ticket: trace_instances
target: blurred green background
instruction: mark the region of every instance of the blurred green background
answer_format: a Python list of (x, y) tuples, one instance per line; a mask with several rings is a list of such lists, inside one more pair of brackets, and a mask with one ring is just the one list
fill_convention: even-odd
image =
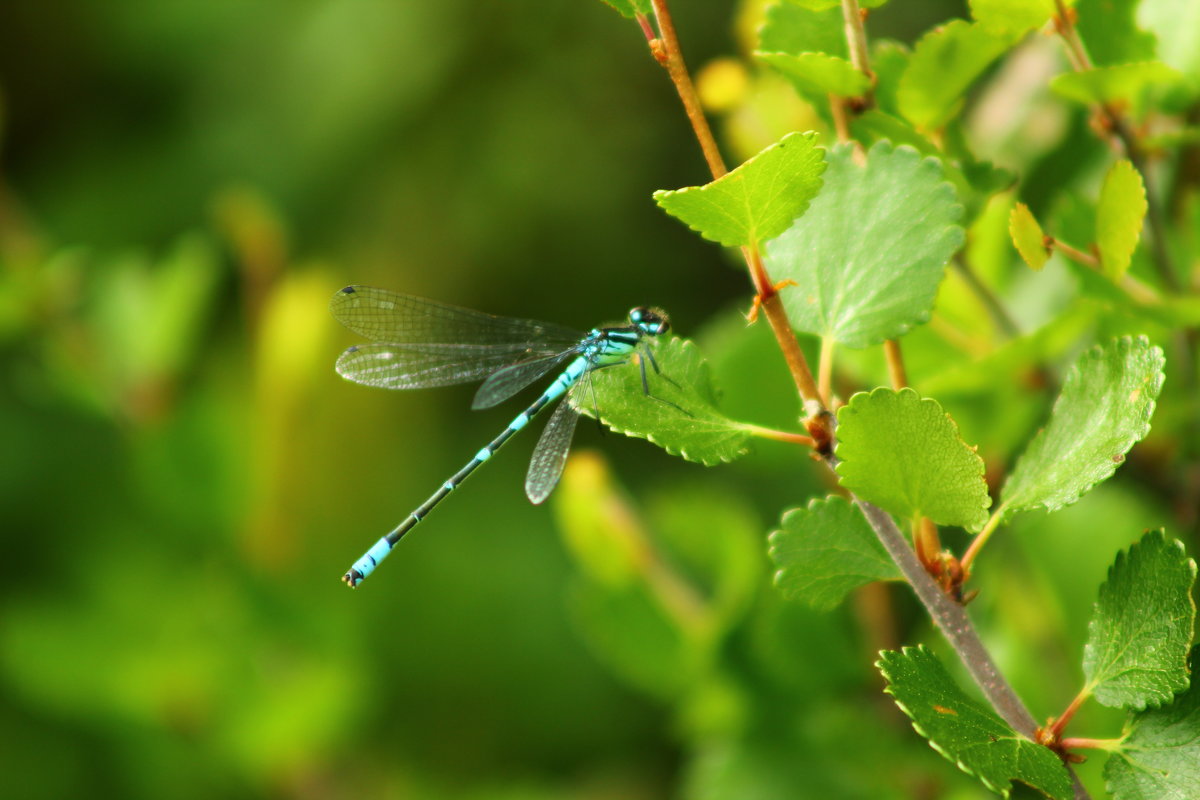
[[(350, 281), (376, 284), (483, 309), (589, 327), (644, 302), (669, 306), (683, 331), (717, 307), (746, 300), (745, 278), (650, 203), (652, 189), (701, 181), (704, 171), (670, 87), (648, 56), (640, 32), (599, 2), (328, 0), (16, 2), (0, 8), (3, 161), (0, 165), (0, 504), (4, 549), (0, 615), (0, 769), (9, 797), (502, 796), (562, 792), (655, 797), (674, 781), (676, 758), (664, 709), (619, 684), (587, 651), (570, 626), (564, 600), (569, 569), (549, 511), (526, 503), (520, 483), (534, 437), (521, 437), (363, 590), (350, 592), (337, 580), (354, 558), (506, 423), (514, 410), (468, 411), (472, 387), (407, 395), (345, 384), (331, 366), (353, 337), (328, 317), (328, 297)], [(679, 10), (697, 63), (729, 44), (731, 5)], [(608, 435), (602, 445), (629, 466), (628, 481), (654, 481), (660, 470), (688, 469), (643, 443)], [(601, 441), (591, 426), (581, 426), (581, 447)]]
[[(655, 635), (621, 628), (622, 610), (581, 635), (590, 607), (556, 526), (571, 509), (530, 507), (520, 489), (534, 435), (520, 437), (439, 512), (357, 593), (337, 580), (351, 562), (509, 421), (512, 408), (469, 413), (472, 387), (397, 394), (346, 384), (331, 369), (338, 353), (356, 340), (328, 317), (327, 299), (345, 283), (369, 283), (491, 311), (587, 328), (645, 302), (668, 307), (678, 332), (699, 337), (742, 329), (735, 314), (748, 305), (747, 281), (723, 256), (652, 206), (651, 191), (703, 182), (706, 172), (669, 84), (648, 56), (640, 32), (597, 1), (214, 0), (210, 2), (7, 0), (0, 9), (0, 563), (0, 793), (17, 798), (107, 797), (704, 798), (981, 796), (910, 731), (882, 694), (870, 666), (873, 640), (849, 623), (853, 609), (823, 616), (780, 605), (766, 587), (765, 535), (783, 510), (817, 489), (807, 460), (770, 443), (736, 466), (713, 471), (674, 460), (648, 444), (580, 427), (577, 450), (599, 449), (612, 464), (595, 493), (623, 498), (616, 479), (665, 531), (695, 530), (663, 509), (688, 506), (726, 517), (753, 579), (735, 601), (755, 610), (706, 679), (681, 693), (678, 676), (646, 674), (619, 653)], [(730, 406), (760, 423), (792, 427), (798, 409), (762, 325), (714, 364)], [(1111, 554), (1158, 512), (1149, 509), (1106, 539), (1090, 568), (1072, 572), (1072, 609), (1044, 634), (1052, 661), (1074, 664), (1088, 602)], [(678, 3), (676, 21), (693, 67), (734, 52), (735, 3)], [(874, 30), (909, 40), (958, 6), (934, 3), (880, 11)], [(1025, 676), (1050, 714), (1070, 696), (1073, 666), (1047, 688), (1042, 662), (1030, 661)], [(1079, 531), (1130, 503), (1105, 489), (1056, 530)], [(881, 727), (863, 740), (863, 715)], [(1045, 535), (1043, 520), (1021, 542)]]

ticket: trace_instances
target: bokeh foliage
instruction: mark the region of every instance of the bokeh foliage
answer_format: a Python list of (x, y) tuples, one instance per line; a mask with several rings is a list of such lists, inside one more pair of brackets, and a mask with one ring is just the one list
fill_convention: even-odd
[[(6, 791), (23, 798), (110, 797), (700, 798), (981, 796), (978, 786), (942, 763), (880, 695), (872, 654), (928, 633), (905, 592), (873, 587), (830, 615), (788, 603), (771, 587), (765, 540), (783, 509), (826, 489), (812, 464), (773, 442), (718, 472), (674, 460), (650, 445), (580, 426), (577, 456), (550, 511), (526, 505), (519, 487), (533, 435), (507, 447), (357, 594), (337, 581), (346, 565), (508, 421), (506, 409), (470, 414), (470, 388), (411, 394), (369, 391), (337, 380), (331, 364), (352, 337), (328, 319), (327, 298), (344, 283), (367, 282), (493, 311), (588, 327), (643, 302), (668, 306), (677, 329), (700, 341), (729, 416), (792, 430), (799, 408), (765, 326), (744, 327), (749, 283), (720, 254), (654, 208), (652, 190), (701, 184), (706, 174), (672, 95), (635, 29), (595, 0), (412, 3), (383, 0), (8, 3), (0, 12), (0, 525), (0, 768)], [(1012, 458), (1044, 420), (1054, 390), (1032, 364), (1068, 365), (1083, 338), (1167, 331), (1171, 325), (1094, 292), (1056, 256), (1035, 284), (1006, 238), (1013, 193), (990, 194), (1012, 177), (965, 154), (947, 167), (966, 209), (969, 258), (1034, 334), (991, 349), (988, 317), (954, 275), (942, 282), (934, 318), (904, 339), (913, 381), (947, 409), (990, 468)], [(1092, 602), (1110, 560), (1140, 529), (1179, 522), (1157, 465), (1175, 457), (1191, 411), (1164, 403), (1133, 478), (1123, 474), (1058, 515), (1022, 514), (980, 573), (978, 616), (1014, 647), (996, 655), (1031, 707), (1052, 713), (1074, 692)], [(1070, 198), (1095, 196), (1106, 165), (1083, 108), (996, 71), (970, 100), (959, 136), (1022, 176), (1021, 200), (1061, 233), (1092, 228)], [(719, 119), (732, 163), (794, 129), (830, 132), (826, 120), (765, 65), (750, 74), (712, 71), (700, 89), (720, 94), (721, 74), (743, 82)], [(692, 66), (755, 50), (763, 2), (675, 4)], [(872, 34), (912, 42), (959, 6), (895, 3), (872, 13)], [(884, 373), (877, 352), (845, 353), (839, 394), (877, 385)], [(928, 154), (929, 143), (884, 114), (858, 119), (864, 139), (888, 138)], [(879, 86), (880, 106), (893, 111), (913, 101), (903, 86)], [(1093, 707), (1080, 722), (1117, 731), (1121, 717)], [(1010, 95), (1029, 100), (999, 126), (989, 114)], [(908, 57), (899, 43), (877, 43), (877, 64)], [(1149, 273), (1140, 250), (1130, 272)]]

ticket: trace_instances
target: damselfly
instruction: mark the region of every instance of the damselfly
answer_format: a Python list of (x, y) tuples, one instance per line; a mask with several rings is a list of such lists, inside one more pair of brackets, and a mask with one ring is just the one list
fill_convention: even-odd
[[(593, 370), (622, 364), (640, 350), (647, 358), (641, 362), (643, 391), (649, 394), (644, 361), (657, 368), (646, 341), (667, 331), (670, 323), (663, 311), (639, 306), (629, 312), (627, 325), (596, 328), (585, 334), (549, 323), (497, 316), (367, 286), (349, 286), (336, 293), (331, 302), (331, 314), (350, 329), (373, 342), (349, 347), (339, 358), (335, 368), (343, 377), (361, 384), (392, 389), (426, 388), (484, 380), (471, 403), (474, 409), (488, 408), (506, 400), (569, 359), (567, 366), (535, 401), (403, 521), (368, 550), (342, 578), (354, 588), (377, 567), (399, 540), (545, 406), (578, 387)], [(528, 498), (538, 504), (547, 498), (562, 474), (579, 412), (568, 402), (562, 402), (552, 415), (532, 456), (525, 487)]]

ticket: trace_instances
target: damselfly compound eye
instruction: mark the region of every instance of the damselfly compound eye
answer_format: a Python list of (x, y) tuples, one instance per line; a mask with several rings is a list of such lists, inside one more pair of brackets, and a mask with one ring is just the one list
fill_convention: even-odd
[(643, 333), (649, 335), (659, 335), (668, 331), (670, 326), (666, 313), (660, 309), (644, 307), (636, 307), (629, 312), (629, 321)]

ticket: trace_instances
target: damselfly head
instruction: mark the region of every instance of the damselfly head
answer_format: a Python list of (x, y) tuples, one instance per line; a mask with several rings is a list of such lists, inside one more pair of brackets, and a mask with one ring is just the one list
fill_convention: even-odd
[(629, 320), (640, 332), (647, 335), (656, 336), (669, 331), (670, 324), (666, 313), (660, 309), (644, 307), (636, 307), (629, 312)]

